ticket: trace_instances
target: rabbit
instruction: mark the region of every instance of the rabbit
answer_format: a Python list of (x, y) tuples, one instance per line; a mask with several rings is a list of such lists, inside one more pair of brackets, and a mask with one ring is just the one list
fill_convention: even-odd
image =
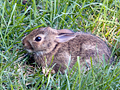
[[(77, 60), (77, 56), (78, 56), (81, 58), (79, 59), (80, 63), (82, 69), (84, 67), (89, 68), (91, 65), (90, 56), (92, 59), (93, 65), (95, 65), (98, 63), (102, 63), (103, 61), (103, 56), (104, 54), (105, 61), (109, 63), (110, 65), (113, 61), (113, 59), (111, 56), (111, 51), (108, 47), (105, 42), (96, 36), (93, 35), (88, 33), (80, 32), (76, 32), (76, 33), (70, 30), (66, 29), (57, 30), (50, 27), (43, 27), (41, 28), (33, 30), (30, 34), (29, 34), (23, 38), (22, 42), (23, 46), (29, 53), (33, 53), (34, 58), (37, 64), (42, 67), (42, 72), (45, 73), (46, 68), (45, 70), (46, 65), (49, 67), (53, 67), (52, 68), (51, 72), (54, 73), (58, 72), (59, 68), (61, 72), (64, 73), (66, 68), (67, 67), (69, 62), (71, 62), (70, 63), (69, 67), (72, 68), (74, 64), (75, 64)], [(48, 73), (50, 69), (48, 68), (47, 73)], [(71, 56), (71, 60), (70, 58)]]

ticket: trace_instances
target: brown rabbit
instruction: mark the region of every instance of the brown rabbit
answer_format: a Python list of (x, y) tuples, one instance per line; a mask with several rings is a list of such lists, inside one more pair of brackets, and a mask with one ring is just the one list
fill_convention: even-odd
[[(90, 61), (90, 57), (92, 57), (93, 63), (94, 64), (103, 62), (103, 55), (104, 55), (106, 62), (112, 63), (113, 59), (109, 57), (111, 57), (111, 52), (109, 48), (107, 46), (104, 41), (93, 35), (81, 32), (77, 32), (75, 33), (67, 29), (63, 29), (59, 30), (53, 29), (49, 27), (44, 27), (46, 28), (41, 28), (34, 30), (28, 35), (24, 38), (22, 42), (24, 47), (29, 53), (33, 53), (35, 61), (39, 64), (37, 65), (41, 65), (43, 69), (43, 73), (45, 73), (45, 69), (46, 65), (50, 66), (51, 64), (51, 68), (54, 64), (53, 70), (52, 68), (53, 73), (57, 72), (60, 68), (60, 70), (63, 74), (69, 62), (70, 59), (70, 69), (75, 64), (77, 60), (77, 56), (80, 56), (80, 64), (83, 66), (81, 67), (86, 66), (86, 67), (90, 66), (91, 62)], [(71, 59), (69, 58), (71, 55)], [(54, 59), (53, 57), (54, 55)]]

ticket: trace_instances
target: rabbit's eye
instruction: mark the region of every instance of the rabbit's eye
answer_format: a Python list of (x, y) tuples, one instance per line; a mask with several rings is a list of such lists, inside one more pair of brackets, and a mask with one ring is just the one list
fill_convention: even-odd
[(41, 41), (41, 37), (36, 37), (35, 40), (36, 41), (38, 42)]

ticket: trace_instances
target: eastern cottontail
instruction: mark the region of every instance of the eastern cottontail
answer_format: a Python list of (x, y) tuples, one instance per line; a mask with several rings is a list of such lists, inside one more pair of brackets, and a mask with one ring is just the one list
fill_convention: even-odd
[[(28, 52), (33, 53), (35, 61), (44, 68), (47, 65), (52, 67), (52, 65), (56, 65), (53, 68), (53, 69), (56, 73), (59, 69), (60, 67), (60, 71), (64, 73), (64, 71), (69, 62), (70, 57), (71, 55), (71, 59), (70, 66), (68, 67), (72, 67), (75, 64), (77, 60), (77, 56), (80, 56), (80, 65), (81, 63), (82, 67), (84, 66), (90, 66), (91, 63), (90, 58), (91, 56), (94, 64), (103, 62), (103, 54), (107, 63), (109, 59), (109, 63), (110, 63), (114, 60), (113, 59), (109, 57), (111, 57), (111, 52), (109, 48), (107, 46), (104, 41), (103, 41), (97, 37), (93, 35), (86, 33), (81, 32), (77, 32), (75, 33), (67, 29), (63, 29), (59, 30), (53, 29), (49, 27), (44, 27), (46, 28), (41, 28), (33, 30), (30, 34), (25, 37), (22, 42), (24, 47)], [(44, 70), (43, 71), (44, 73)]]

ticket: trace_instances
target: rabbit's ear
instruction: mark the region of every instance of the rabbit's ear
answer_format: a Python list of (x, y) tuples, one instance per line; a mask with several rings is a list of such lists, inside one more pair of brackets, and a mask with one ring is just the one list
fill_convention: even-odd
[(55, 41), (61, 43), (66, 42), (74, 38), (75, 38), (76, 35), (73, 33), (68, 33), (70, 34), (65, 34), (59, 35), (57, 36)]
[(67, 33), (75, 33), (71, 30), (67, 29), (59, 29), (61, 30), (57, 30), (59, 35)]

